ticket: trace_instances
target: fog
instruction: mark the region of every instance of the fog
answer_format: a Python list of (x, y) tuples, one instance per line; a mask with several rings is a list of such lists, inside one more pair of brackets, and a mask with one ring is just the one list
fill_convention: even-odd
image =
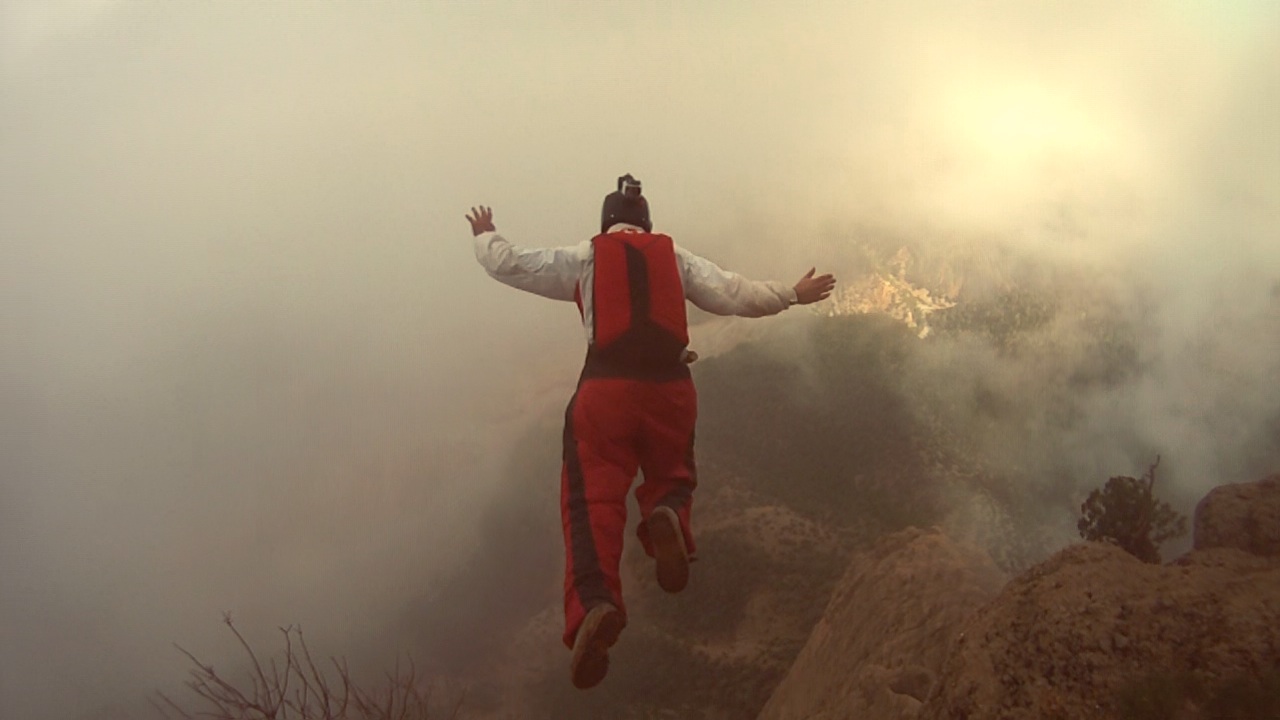
[[(474, 543), (475, 518), (495, 492), (556, 493), (556, 486), (502, 488), (505, 454), (528, 420), (566, 401), (583, 348), (574, 309), (498, 286), (474, 263), (465, 211), (491, 204), (499, 230), (526, 245), (576, 244), (596, 231), (600, 200), (624, 171), (644, 180), (658, 230), (724, 265), (755, 277), (794, 280), (811, 266), (849, 271), (850, 244), (868, 236), (1012, 247), (1049, 263), (1087, 268), (1099, 283), (1142, 302), (1148, 373), (1095, 405), (1077, 442), (1082, 465), (1140, 472), (1115, 436), (1118, 427), (1150, 446), (1180, 448), (1178, 481), (1189, 487), (1247, 479), (1280, 430), (1280, 10), (1271, 2), (1047, 3), (759, 3), (253, 3), (0, 0), (0, 266), (4, 303), (0, 365), (0, 716), (105, 718), (182, 673), (172, 641), (214, 658), (235, 653), (218, 621), (226, 610), (256, 639), (296, 621), (323, 650), (337, 653), (378, 636)], [(388, 660), (406, 648), (375, 648)]]

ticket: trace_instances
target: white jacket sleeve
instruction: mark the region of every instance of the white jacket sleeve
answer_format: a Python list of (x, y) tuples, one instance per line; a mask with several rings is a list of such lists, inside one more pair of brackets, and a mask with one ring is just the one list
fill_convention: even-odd
[(490, 276), (509, 286), (556, 300), (572, 301), (590, 246), (589, 242), (575, 246), (539, 249), (528, 249), (515, 246), (496, 232), (484, 232), (475, 238), (475, 252), (477, 259)]
[(714, 263), (677, 246), (676, 252), (686, 296), (697, 307), (712, 314), (751, 317), (760, 317), (779, 313), (798, 301), (794, 288), (778, 281), (754, 281), (732, 272), (721, 269)]

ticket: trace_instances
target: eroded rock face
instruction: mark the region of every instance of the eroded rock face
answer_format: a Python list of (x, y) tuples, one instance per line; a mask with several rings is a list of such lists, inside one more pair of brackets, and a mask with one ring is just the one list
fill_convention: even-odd
[(1280, 473), (1256, 482), (1220, 486), (1211, 491), (1197, 506), (1194, 518), (1194, 549), (1199, 550), (1217, 548), (1234, 548), (1257, 555), (1268, 556), (1280, 556)]
[(993, 593), (1000, 576), (986, 556), (952, 542), (936, 531), (910, 530), (888, 537), (853, 562), (793, 667), (765, 707), (760, 720), (814, 720), (839, 718), (921, 720), (1039, 720), (1135, 716), (1127, 703), (1171, 700), (1176, 705), (1138, 711), (1140, 717), (1175, 717), (1185, 720), (1214, 717), (1280, 717), (1280, 478), (1280, 474), (1255, 483), (1219, 487), (1202, 500), (1195, 518), (1195, 550), (1170, 565), (1144, 564), (1114, 545), (1087, 543), (1066, 548)]
[(882, 539), (873, 549), (856, 557), (838, 585), (825, 612), (793, 666), (762, 711), (761, 720), (794, 720), (818, 718), (858, 718), (862, 720), (886, 720), (915, 717), (957, 636), (961, 622), (995, 594), (1005, 579), (988, 556), (979, 550), (953, 542), (937, 530), (909, 529)]
[(1011, 582), (992, 603), (978, 611), (964, 627), (964, 635), (944, 666), (933, 693), (921, 709), (919, 718), (982, 720), (1120, 717), (1122, 698), (1138, 684), (1160, 677), (1172, 681), (1193, 676), (1209, 683), (1241, 677), (1260, 677), (1280, 666), (1280, 557), (1259, 557), (1229, 547), (1192, 552), (1171, 566), (1144, 564), (1114, 546), (1090, 543), (1069, 547)]

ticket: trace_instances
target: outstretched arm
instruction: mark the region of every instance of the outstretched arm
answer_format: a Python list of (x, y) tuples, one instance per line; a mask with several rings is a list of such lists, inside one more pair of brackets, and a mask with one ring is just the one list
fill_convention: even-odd
[(586, 255), (583, 246), (537, 249), (522, 248), (514, 245), (497, 233), (491, 208), (481, 206), (473, 209), (466, 217), (472, 228), (476, 258), (489, 275), (507, 285), (552, 299), (572, 301)]
[(811, 270), (793, 288), (779, 281), (756, 281), (723, 269), (711, 262), (677, 246), (677, 255), (687, 298), (697, 307), (713, 314), (749, 317), (760, 317), (779, 313), (794, 304), (809, 304), (828, 298), (836, 282), (832, 275), (816, 276), (816, 270)]

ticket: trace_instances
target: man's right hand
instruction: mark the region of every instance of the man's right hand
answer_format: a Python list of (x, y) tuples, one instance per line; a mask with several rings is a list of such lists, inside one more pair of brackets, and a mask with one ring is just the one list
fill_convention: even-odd
[(473, 236), (477, 236), (485, 232), (497, 230), (492, 220), (493, 216), (491, 208), (480, 205), (479, 209), (472, 207), (471, 212), (466, 218), (472, 226)]
[(794, 287), (797, 295), (796, 304), (803, 305), (811, 304), (828, 298), (835, 286), (836, 281), (833, 275), (827, 274), (815, 277), (816, 268), (812, 268)]

